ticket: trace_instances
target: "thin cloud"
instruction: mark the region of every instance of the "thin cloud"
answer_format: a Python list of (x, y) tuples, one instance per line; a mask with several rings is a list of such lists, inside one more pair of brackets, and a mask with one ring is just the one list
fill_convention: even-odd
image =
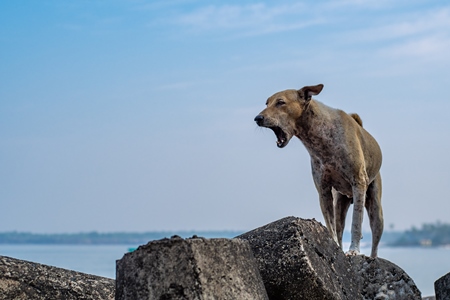
[[(388, 12), (381, 17), (377, 14), (369, 15), (360, 28), (346, 31), (334, 38), (334, 42), (346, 48), (351, 45), (354, 52), (365, 55), (372, 52), (372, 60), (376, 61), (378, 59), (388, 60), (396, 70), (401, 65), (404, 71), (421, 66), (425, 64), (434, 63), (438, 67), (441, 65), (448, 65), (450, 61), (448, 54), (450, 51), (450, 33), (447, 28), (450, 28), (450, 6), (444, 6), (439, 9), (431, 8), (420, 12), (394, 13)], [(361, 49), (366, 49), (362, 53)]]
[[(363, 29), (352, 32), (348, 35), (347, 39), (353, 39), (357, 38), (360, 41), (376, 42), (386, 40), (395, 40), (401, 38), (405, 38), (419, 35), (428, 34), (431, 32), (448, 32), (448, 28), (450, 27), (450, 8), (447, 7), (442, 9), (422, 12), (421, 14), (410, 14), (399, 16), (397, 15), (394, 22), (385, 25), (373, 24), (373, 27)], [(390, 21), (384, 20), (385, 23)]]
[[(342, 15), (347, 15), (349, 11), (356, 12), (368, 10), (380, 10), (385, 9), (390, 5), (388, 1), (372, 1), (350, 0), (343, 0), (341, 1), (330, 1), (318, 3), (313, 2), (307, 3), (303, 2), (299, 3), (294, 2), (285, 4), (273, 4), (261, 3), (226, 5), (202, 5), (195, 7), (189, 11), (172, 15), (170, 19), (170, 24), (175, 25), (192, 34), (209, 34), (207, 33), (221, 34), (225, 33), (229, 36), (240, 38), (240, 37), (255, 36), (297, 30), (318, 25), (330, 24), (342, 21)], [(159, 20), (158, 22), (167, 22), (167, 20)]]
[(192, 89), (193, 87), (204, 86), (208, 84), (216, 82), (213, 80), (196, 80), (198, 81), (192, 80), (194, 81), (182, 81), (170, 82), (166, 84), (156, 86), (152, 89), (157, 90), (181, 90)]
[(383, 56), (388, 57), (406, 59), (412, 58), (419, 59), (423, 62), (438, 61), (442, 63), (449, 62), (448, 52), (450, 54), (450, 34), (448, 30), (450, 27), (450, 8), (448, 7), (438, 10), (431, 10), (419, 15), (415, 15), (407, 19), (397, 23), (392, 24), (383, 28), (379, 28), (378, 38), (383, 39), (389, 42), (379, 51)]
[(287, 5), (271, 6), (261, 3), (256, 4), (242, 5), (225, 5), (217, 6), (211, 5), (198, 8), (191, 12), (181, 15), (176, 18), (175, 23), (191, 32), (200, 33), (223, 31), (237, 31), (243, 36), (256, 35), (293, 30), (324, 22), (323, 19), (313, 17), (308, 14), (309, 11), (305, 5), (296, 3)]
[(386, 28), (388, 32), (391, 32), (391, 36), (398, 37), (415, 35), (420, 34), (425, 34), (431, 31), (441, 31), (448, 32), (448, 28), (450, 28), (450, 8), (447, 7), (443, 9), (430, 11), (425, 14), (416, 15), (418, 16), (415, 19), (390, 26), (390, 28)]
[(384, 55), (396, 58), (401, 57), (413, 57), (420, 58), (426, 61), (439, 61), (443, 63), (449, 61), (448, 57), (448, 53), (450, 53), (450, 36), (434, 35), (436, 36), (430, 36), (413, 39), (397, 45), (383, 49), (380, 53)]
[(389, 0), (347, 0), (333, 1), (334, 0), (326, 2), (320, 4), (321, 9), (332, 10), (344, 8), (345, 10), (350, 8), (355, 9), (383, 9), (393, 5), (393, 2)]
[(181, 90), (191, 88), (194, 86), (198, 85), (198, 83), (196, 82), (190, 82), (187, 81), (183, 82), (176, 82), (163, 85), (159, 86), (156, 88), (154, 89), (163, 90)]

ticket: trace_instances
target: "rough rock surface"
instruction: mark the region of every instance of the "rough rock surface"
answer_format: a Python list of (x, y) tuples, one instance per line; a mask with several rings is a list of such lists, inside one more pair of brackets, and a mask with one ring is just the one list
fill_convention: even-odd
[(246, 241), (225, 239), (206, 239), (200, 238), (184, 239), (177, 237), (155, 241), (139, 247), (135, 252), (125, 254), (123, 258), (117, 261), (116, 268), (116, 299), (228, 299), (268, 299), (257, 266), (256, 262), (249, 245)]
[(2, 256), (0, 256), (0, 300), (16, 300), (29, 299), (42, 300), (55, 299), (73, 300), (78, 299), (91, 300), (114, 299), (115, 284), (113, 279), (106, 278), (49, 266)]
[(364, 300), (385, 300), (389, 299), (416, 300), (422, 300), (421, 293), (415, 284), (413, 280), (409, 277), (405, 271), (396, 265), (389, 261), (381, 258), (373, 258), (362, 255), (350, 257), (350, 261), (354, 271), (360, 283), (360, 290)]
[(436, 280), (434, 284), (436, 297), (436, 300), (446, 300), (450, 299), (450, 273), (449, 273)]
[(353, 300), (362, 298), (358, 291), (358, 282), (353, 274), (349, 261), (342, 251), (330, 236), (326, 227), (314, 220), (305, 220), (293, 217), (287, 217), (236, 237), (249, 241), (255, 256), (268, 294), (270, 299), (308, 299), (329, 300), (346, 299)]
[(380, 300), (385, 299), (421, 299), (420, 292), (412, 280), (401, 268), (386, 260), (379, 258), (374, 259), (364, 256), (347, 257), (334, 241), (325, 226), (314, 220), (308, 220), (292, 217), (287, 217), (239, 236), (236, 238), (248, 240), (256, 257), (265, 286), (270, 299), (347, 299), (351, 300), (360, 299)]

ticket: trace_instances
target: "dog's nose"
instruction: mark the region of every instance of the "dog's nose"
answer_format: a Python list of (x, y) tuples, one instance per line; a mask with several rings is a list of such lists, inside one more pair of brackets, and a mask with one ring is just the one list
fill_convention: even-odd
[(256, 116), (254, 120), (258, 125), (261, 125), (264, 120), (264, 116), (259, 114), (259, 115)]

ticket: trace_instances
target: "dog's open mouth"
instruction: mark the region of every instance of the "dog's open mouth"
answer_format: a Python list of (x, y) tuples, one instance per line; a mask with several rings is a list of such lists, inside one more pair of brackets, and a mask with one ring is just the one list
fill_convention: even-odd
[(286, 133), (280, 127), (276, 126), (272, 127), (270, 127), (274, 132), (277, 138), (277, 142), (276, 142), (278, 147), (281, 148), (285, 147), (288, 144), (289, 140), (289, 139)]

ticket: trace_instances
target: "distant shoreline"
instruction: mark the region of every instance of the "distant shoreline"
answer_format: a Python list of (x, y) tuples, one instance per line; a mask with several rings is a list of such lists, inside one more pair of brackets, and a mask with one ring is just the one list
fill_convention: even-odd
[(85, 245), (101, 245), (124, 244), (143, 244), (153, 240), (157, 240), (165, 238), (169, 238), (175, 235), (186, 238), (196, 235), (200, 237), (211, 238), (232, 238), (243, 233), (245, 231), (153, 231), (151, 232), (138, 233), (128, 232), (123, 232), (101, 233), (97, 232), (77, 233), (47, 234), (43, 234), (20, 232), (0, 232), (0, 244), (67, 244), (72, 245), (76, 244)]
[[(0, 244), (28, 244), (91, 245), (99, 245), (130, 244), (134, 245), (145, 244), (153, 240), (157, 240), (170, 237), (177, 235), (183, 238), (188, 238), (194, 236), (209, 238), (233, 238), (245, 232), (246, 231), (228, 230), (218, 230), (204, 231), (187, 230), (185, 231), (153, 231), (138, 233), (140, 232), (120, 232), (100, 233), (95, 231), (91, 232), (51, 234), (43, 234), (12, 231), (13, 232), (0, 232)], [(381, 242), (386, 246), (393, 247), (425, 247), (429, 248), (440, 247), (450, 247), (450, 225), (438, 222), (435, 224), (423, 224), (421, 228), (414, 228), (403, 231), (384, 231)], [(364, 242), (371, 242), (371, 232), (363, 232)], [(350, 241), (350, 232), (344, 232), (343, 241)]]

